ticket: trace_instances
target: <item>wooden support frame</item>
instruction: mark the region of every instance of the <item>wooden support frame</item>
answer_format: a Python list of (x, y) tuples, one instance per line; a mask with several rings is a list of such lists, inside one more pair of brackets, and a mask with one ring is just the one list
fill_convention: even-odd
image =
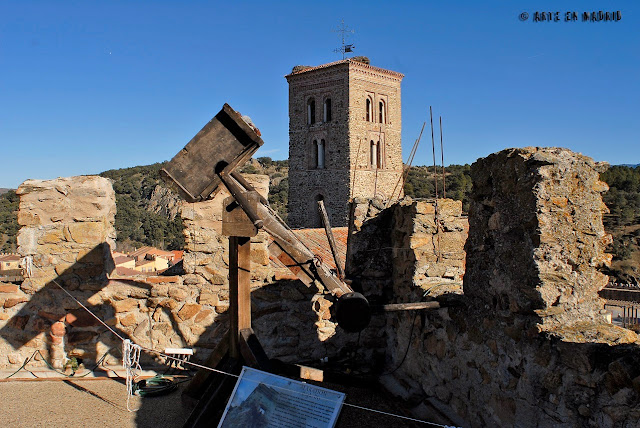
[(238, 358), (240, 355), (239, 346), (242, 329), (251, 329), (250, 274), (250, 249), (251, 247), (250, 238), (244, 237), (231, 236), (229, 239), (229, 291), (230, 305), (229, 309), (230, 317), (230, 332), (229, 353), (231, 358)]

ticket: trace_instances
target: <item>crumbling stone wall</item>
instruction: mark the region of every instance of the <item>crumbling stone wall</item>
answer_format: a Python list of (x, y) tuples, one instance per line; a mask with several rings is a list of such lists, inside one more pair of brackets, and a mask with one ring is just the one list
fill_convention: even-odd
[[(161, 276), (117, 277), (109, 251), (114, 245), (115, 196), (109, 180), (98, 177), (72, 177), (44, 181), (29, 180), (19, 187), (20, 202), (19, 221), (22, 227), (18, 238), (20, 254), (32, 263), (23, 283), (0, 284), (0, 368), (17, 368), (36, 351), (42, 351), (29, 366), (45, 366), (43, 358), (60, 368), (74, 356), (89, 366), (106, 354), (105, 364), (119, 364), (121, 343), (113, 334), (59, 289), (56, 283), (62, 286), (119, 334), (143, 346), (162, 351), (168, 347), (189, 347), (195, 350), (194, 361), (204, 361), (228, 328), (228, 239), (221, 235), (222, 201), (230, 195), (223, 189), (211, 201), (181, 206), (186, 242), (183, 262), (184, 274)], [(308, 361), (336, 355), (349, 343), (356, 343), (359, 335), (342, 333), (331, 319), (332, 299), (314, 287), (310, 288), (271, 267), (267, 247), (267, 235), (263, 231), (251, 240), (253, 326), (269, 356), (289, 361)], [(247, 175), (248, 179), (265, 198), (268, 191), (268, 176)], [(144, 354), (143, 364), (155, 364), (151, 356)]]
[[(597, 291), (605, 285), (607, 279), (596, 270), (609, 260), (603, 249), (609, 240), (602, 228), (601, 217), (604, 208), (600, 195), (607, 187), (597, 179), (602, 166), (583, 156), (564, 149), (525, 148), (506, 150), (479, 160), (472, 166), (473, 189), (469, 217), (469, 237), (466, 245), (467, 259), (463, 297), (447, 294), (438, 297), (444, 307), (418, 317), (407, 314), (394, 314), (389, 317), (389, 374), (381, 378), (387, 387), (412, 401), (417, 414), (434, 419), (436, 413), (448, 415), (449, 420), (461, 426), (574, 427), (638, 426), (639, 421), (640, 348), (636, 345), (637, 334), (606, 323)], [(401, 296), (411, 292), (410, 281), (394, 281), (395, 294)]]
[[(17, 239), (19, 252), (23, 259), (25, 271), (25, 281), (6, 287), (0, 297), (2, 303), (0, 330), (0, 354), (7, 357), (0, 360), (0, 367), (19, 365), (38, 350), (58, 368), (62, 367), (68, 356), (74, 355), (75, 345), (94, 341), (94, 353), (107, 350), (95, 343), (99, 335), (92, 320), (73, 311), (78, 307), (53, 282), (57, 282), (89, 305), (98, 304), (101, 299), (95, 296), (105, 283), (110, 260), (110, 248), (114, 246), (115, 195), (109, 180), (100, 177), (86, 176), (48, 180), (27, 180), (17, 190), (20, 200), (18, 222), (21, 226)], [(109, 314), (101, 312), (105, 319), (112, 318)], [(78, 356), (85, 353), (78, 350)]]

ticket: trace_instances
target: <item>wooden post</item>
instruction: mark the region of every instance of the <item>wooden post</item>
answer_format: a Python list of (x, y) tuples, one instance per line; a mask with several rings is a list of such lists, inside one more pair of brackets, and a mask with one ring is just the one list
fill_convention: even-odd
[(230, 337), (229, 350), (231, 358), (238, 358), (240, 354), (238, 345), (240, 338), (240, 331), (247, 328), (251, 328), (250, 280), (250, 238), (246, 237), (229, 236), (229, 293), (230, 305), (229, 309), (230, 315)]
[(342, 266), (342, 262), (337, 251), (337, 249), (334, 237), (327, 213), (324, 204), (322, 200), (317, 201), (319, 213), (322, 223), (325, 229), (326, 234), (336, 267), (339, 279), (343, 280), (345, 278), (345, 274)]

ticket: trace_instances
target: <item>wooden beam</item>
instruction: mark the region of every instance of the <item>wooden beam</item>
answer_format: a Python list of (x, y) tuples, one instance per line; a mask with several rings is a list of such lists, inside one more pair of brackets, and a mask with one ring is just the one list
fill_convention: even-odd
[(441, 307), (439, 302), (416, 302), (414, 303), (408, 303), (390, 304), (384, 305), (377, 307), (373, 307), (372, 310), (377, 311), (387, 312), (396, 311), (417, 310), (421, 310), (438, 309)]
[(240, 331), (240, 341), (239, 345), (241, 354), (246, 364), (252, 367), (265, 371), (270, 371), (270, 363), (269, 359), (261, 345), (257, 337), (251, 328), (245, 328)]
[(331, 227), (326, 209), (322, 200), (317, 201), (319, 213), (323, 224), (334, 260), (336, 267), (339, 279), (343, 280), (345, 277), (344, 271), (342, 267), (342, 262), (337, 251), (337, 249), (333, 233)]
[(251, 327), (250, 279), (250, 239), (246, 237), (241, 237), (231, 236), (229, 239), (229, 273), (230, 325), (229, 350), (231, 358), (239, 358), (239, 352), (238, 345), (240, 337), (240, 330)]
[[(199, 400), (209, 384), (213, 374), (213, 372), (204, 369), (200, 369), (186, 387), (183, 394), (197, 400)], [(218, 344), (209, 356), (204, 365), (211, 368), (217, 368), (222, 360), (228, 352), (230, 341), (230, 332), (227, 330)]]

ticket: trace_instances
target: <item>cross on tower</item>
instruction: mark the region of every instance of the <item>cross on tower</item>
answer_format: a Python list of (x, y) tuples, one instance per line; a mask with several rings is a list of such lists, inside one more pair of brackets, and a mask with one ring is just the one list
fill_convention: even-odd
[(351, 35), (349, 34), (354, 34), (355, 30), (349, 29), (345, 24), (342, 18), (341, 25), (336, 29), (331, 31), (341, 33), (341, 47), (333, 50), (337, 53), (342, 53), (342, 59), (345, 59), (345, 54), (353, 52), (355, 48), (355, 44), (345, 44), (345, 39)]

